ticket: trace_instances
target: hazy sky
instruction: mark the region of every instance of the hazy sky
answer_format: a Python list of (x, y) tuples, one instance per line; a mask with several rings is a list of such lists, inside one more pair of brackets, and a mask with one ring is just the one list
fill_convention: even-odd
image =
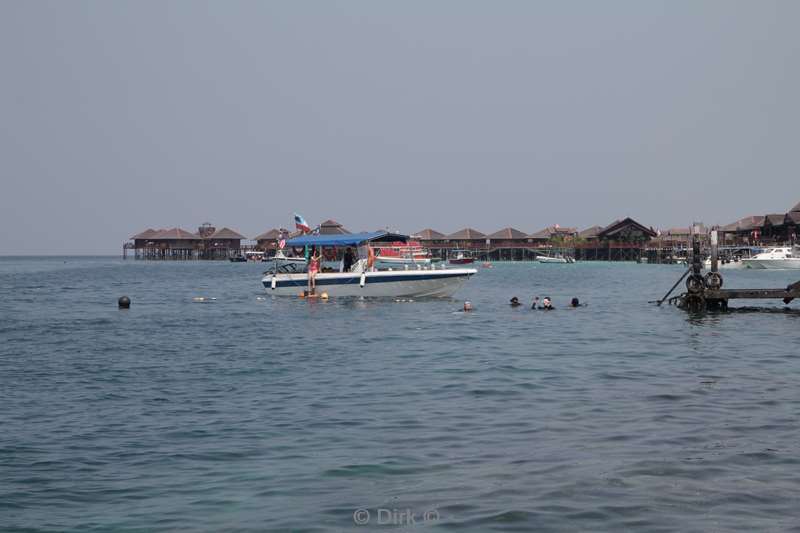
[(275, 226), (290, 226), (294, 210), (314, 224), (331, 217), (353, 230), (387, 227), (409, 232), (429, 227), (448, 233), (469, 225), (487, 233), (511, 225), (529, 233), (555, 223), (583, 228), (629, 215), (653, 227), (686, 226), (693, 220), (724, 224), (746, 215), (785, 211), (800, 200), (800, 30), (800, 1), (438, 1), (96, 1), (1, 0), (0, 11), (0, 254), (47, 253), (119, 253), (124, 239), (148, 227), (182, 227), (194, 231), (201, 222), (231, 227), (250, 237)]

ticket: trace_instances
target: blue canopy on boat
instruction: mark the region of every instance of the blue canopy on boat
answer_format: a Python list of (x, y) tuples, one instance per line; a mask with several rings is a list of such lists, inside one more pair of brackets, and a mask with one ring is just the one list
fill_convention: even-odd
[(406, 241), (408, 236), (382, 231), (368, 232), (349, 234), (314, 235), (310, 234), (296, 237), (286, 241), (286, 246), (349, 246), (358, 245), (365, 242), (376, 241)]

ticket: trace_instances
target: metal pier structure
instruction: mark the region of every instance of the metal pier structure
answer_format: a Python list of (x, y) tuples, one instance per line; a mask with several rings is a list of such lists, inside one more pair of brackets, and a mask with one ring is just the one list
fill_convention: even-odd
[[(717, 231), (713, 230), (711, 234), (710, 244), (711, 250), (711, 270), (704, 276), (702, 272), (702, 260), (699, 236), (694, 234), (692, 240), (692, 262), (690, 267), (663, 298), (656, 303), (660, 306), (668, 298), (669, 303), (676, 305), (680, 308), (694, 312), (709, 310), (727, 310), (729, 300), (736, 299), (777, 299), (788, 305), (794, 299), (800, 299), (800, 281), (792, 284), (785, 288), (769, 289), (738, 289), (722, 288), (724, 281), (719, 269), (719, 252)], [(678, 296), (669, 298), (669, 296), (685, 278), (686, 291)]]

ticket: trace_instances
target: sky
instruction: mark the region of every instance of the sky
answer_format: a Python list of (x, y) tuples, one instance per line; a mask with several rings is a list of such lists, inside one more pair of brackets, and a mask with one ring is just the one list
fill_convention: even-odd
[(51, 1), (4, 0), (0, 10), (0, 254), (119, 254), (124, 241), (143, 229), (180, 227), (193, 231), (204, 222), (230, 227), (249, 237), (275, 227), (291, 227), (294, 211), (314, 225), (331, 217), (353, 231), (386, 228), (410, 233), (429, 227), (449, 234), (468, 225), (488, 234), (509, 225), (529, 233), (554, 224), (584, 228), (628, 216), (655, 228), (731, 222), (747, 215), (785, 212), (800, 200), (800, 95), (800, 1), (582, 0), (231, 1)]

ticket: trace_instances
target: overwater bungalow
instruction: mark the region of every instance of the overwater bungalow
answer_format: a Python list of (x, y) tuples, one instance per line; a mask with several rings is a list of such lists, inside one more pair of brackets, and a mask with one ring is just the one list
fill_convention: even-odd
[(594, 242), (598, 240), (598, 236), (600, 232), (604, 229), (603, 226), (592, 226), (579, 232), (578, 231), (577, 240), (580, 242)]
[(578, 234), (577, 228), (571, 227), (562, 227), (558, 225), (552, 225), (529, 235), (528, 238), (533, 243), (543, 245), (552, 245), (554, 242), (559, 243), (573, 240)]
[(203, 238), (203, 249), (201, 254), (201, 258), (206, 259), (227, 259), (241, 254), (241, 241), (247, 238), (228, 227), (224, 227)]
[(487, 250), (486, 239), (486, 234), (472, 228), (467, 227), (446, 236), (446, 249), (448, 253), (453, 250), (468, 250), (477, 255), (481, 255), (485, 254)]
[(281, 229), (273, 228), (253, 238), (256, 243), (255, 248), (256, 250), (260, 251), (275, 250), (277, 241), (281, 236)]
[(333, 220), (329, 219), (321, 223), (319, 227), (319, 234), (324, 235), (332, 235), (347, 234), (351, 234), (351, 232), (343, 227), (341, 224)]
[(506, 227), (491, 234), (486, 237), (486, 241), (488, 246), (487, 257), (490, 260), (524, 260), (529, 258), (526, 253), (531, 244), (526, 233), (512, 227)]
[(658, 234), (654, 229), (646, 226), (629, 217), (623, 219), (617, 220), (598, 231), (592, 228), (596, 233), (584, 241), (580, 240), (574, 244), (575, 250), (575, 258), (581, 260), (634, 261), (643, 258), (645, 247)]
[(123, 257), (127, 257), (127, 251), (132, 249), (136, 259), (166, 260), (212, 259), (224, 259), (240, 253), (241, 247), (241, 241), (246, 238), (230, 228), (223, 228), (218, 230), (206, 222), (199, 227), (197, 234), (178, 227), (165, 230), (155, 230), (150, 228), (131, 237), (132, 243), (126, 243), (123, 247)]

